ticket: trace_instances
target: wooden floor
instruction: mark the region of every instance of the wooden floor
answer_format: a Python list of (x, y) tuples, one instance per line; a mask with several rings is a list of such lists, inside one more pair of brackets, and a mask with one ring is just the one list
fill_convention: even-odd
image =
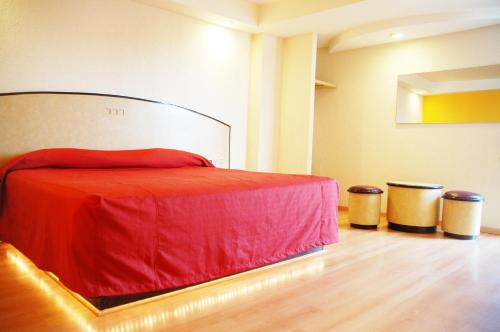
[(12, 259), (12, 250), (7, 244), (0, 244), (0, 331), (106, 331), (115, 332), (138, 331), (405, 331), (500, 331), (500, 236), (483, 234), (478, 241), (463, 241), (443, 238), (441, 234), (429, 235), (412, 235), (383, 229), (376, 232), (350, 229), (346, 226), (346, 214), (341, 212), (340, 243), (327, 247), (327, 252), (268, 270), (257, 272), (229, 282), (222, 283), (102, 317), (96, 317), (43, 273), (34, 271), (24, 264)]

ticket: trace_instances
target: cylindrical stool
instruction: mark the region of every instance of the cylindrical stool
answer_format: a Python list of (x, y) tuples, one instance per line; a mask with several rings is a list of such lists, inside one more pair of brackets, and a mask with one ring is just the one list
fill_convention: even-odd
[(394, 230), (417, 233), (431, 233), (436, 232), (436, 227), (439, 221), (439, 216), (440, 200), (443, 186), (438, 184), (433, 184), (406, 182), (394, 182), (387, 182), (389, 188), (387, 206), (387, 213), (388, 227)]
[(349, 188), (348, 217), (351, 227), (363, 229), (376, 229), (379, 223), (380, 217), (381, 194), (384, 192), (376, 187), (359, 185), (361, 186), (354, 186)]
[(472, 239), (476, 239), (480, 232), (481, 218), (483, 198), (481, 195), (475, 193), (464, 191), (448, 191), (442, 196), (444, 200), (442, 226), (442, 230), (444, 231), (444, 235), (452, 238), (468, 240)]

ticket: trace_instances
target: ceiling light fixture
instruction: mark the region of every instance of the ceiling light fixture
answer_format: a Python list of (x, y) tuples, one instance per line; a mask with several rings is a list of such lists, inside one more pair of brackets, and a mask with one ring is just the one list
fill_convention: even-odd
[(397, 32), (398, 33), (394, 33), (390, 36), (394, 39), (398, 40), (403, 38), (406, 36), (403, 33)]

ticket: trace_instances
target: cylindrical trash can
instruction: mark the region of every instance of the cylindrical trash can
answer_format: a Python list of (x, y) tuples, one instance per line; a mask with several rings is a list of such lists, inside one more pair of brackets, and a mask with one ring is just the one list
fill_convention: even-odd
[(445, 236), (465, 240), (476, 239), (480, 233), (480, 232), (483, 198), (481, 195), (471, 192), (463, 191), (448, 191), (442, 196), (444, 205), (443, 204), (442, 226), (441, 226)]
[(348, 189), (349, 194), (348, 211), (348, 217), (351, 227), (363, 229), (377, 229), (380, 220), (380, 216), (381, 194), (384, 192), (379, 188), (372, 186), (359, 185), (357, 186), (353, 186)]
[(434, 184), (392, 181), (387, 183), (389, 187), (387, 206), (387, 213), (388, 227), (394, 230), (417, 233), (434, 233), (439, 222), (439, 216), (440, 202), (443, 186), (439, 184)]

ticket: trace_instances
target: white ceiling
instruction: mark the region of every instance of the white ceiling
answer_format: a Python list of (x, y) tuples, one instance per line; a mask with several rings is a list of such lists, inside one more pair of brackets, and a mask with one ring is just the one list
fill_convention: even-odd
[[(327, 47), (333, 52), (392, 42), (391, 33), (400, 32), (405, 34), (404, 40), (419, 38), (472, 29), (492, 25), (500, 24), (500, 0), (247, 0), (135, 0), (158, 7), (176, 11), (228, 27), (253, 33), (262, 32), (284, 37), (313, 31), (319, 35), (319, 47)], [(227, 24), (230, 19), (231, 25)]]

